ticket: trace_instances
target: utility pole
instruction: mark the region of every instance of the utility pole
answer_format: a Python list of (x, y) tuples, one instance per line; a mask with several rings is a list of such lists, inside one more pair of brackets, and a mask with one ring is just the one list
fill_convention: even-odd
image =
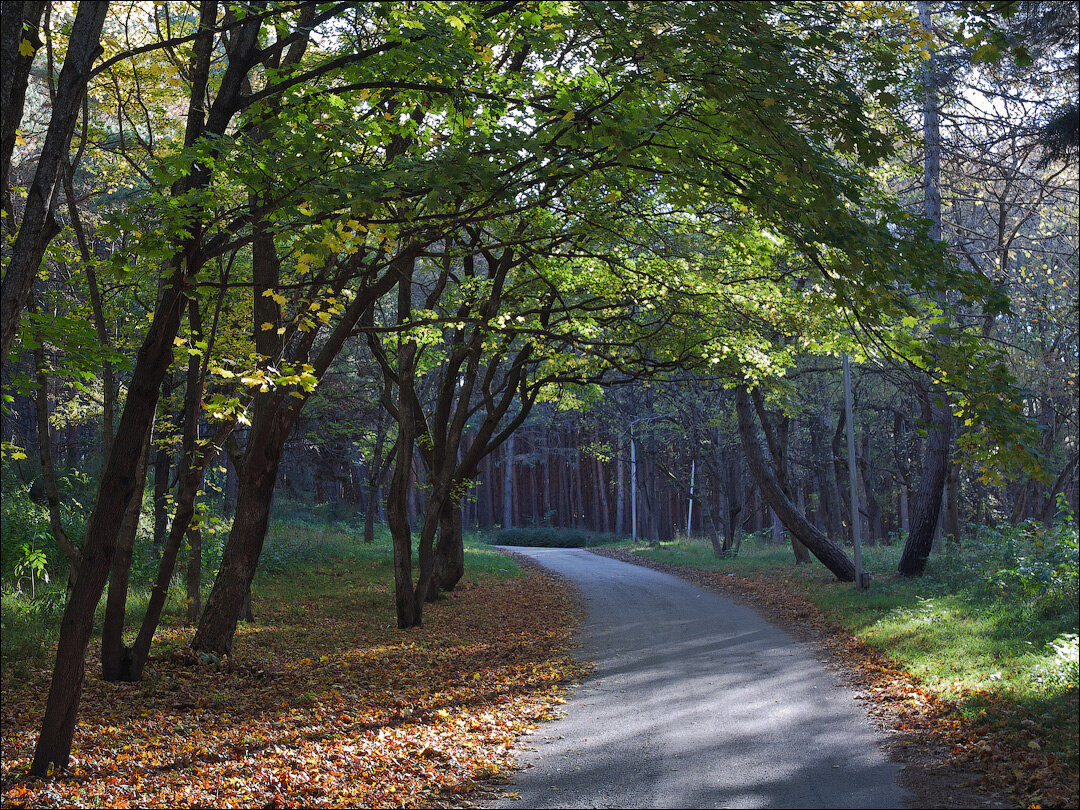
[(632, 543), (636, 545), (637, 539), (637, 478), (636, 455), (636, 448), (634, 438), (634, 420), (630, 425), (630, 456), (631, 478), (631, 535)]
[(855, 581), (857, 590), (865, 587), (861, 556), (861, 521), (859, 505), (856, 465), (851, 378), (849, 358), (846, 352), (843, 357), (843, 376), (847, 430), (852, 530), (854, 549)]
[(690, 470), (689, 495), (687, 521), (686, 535), (688, 539), (691, 534), (691, 527), (693, 507), (695, 476), (696, 459), (692, 459), (691, 472)]

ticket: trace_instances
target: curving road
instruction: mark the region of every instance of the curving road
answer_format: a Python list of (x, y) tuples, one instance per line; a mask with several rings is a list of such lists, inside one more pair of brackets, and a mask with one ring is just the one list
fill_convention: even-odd
[(903, 806), (909, 795), (896, 785), (898, 769), (881, 752), (882, 741), (848, 691), (824, 667), (813, 647), (770, 625), (750, 609), (662, 573), (574, 549), (511, 548), (573, 581), (581, 589), (588, 609), (579, 656), (596, 664), (593, 674), (569, 696), (563, 718), (534, 731), (535, 750), (523, 752), (518, 761), (526, 767), (504, 789), (519, 795), (488, 803), (489, 807), (852, 808), (893, 808)]

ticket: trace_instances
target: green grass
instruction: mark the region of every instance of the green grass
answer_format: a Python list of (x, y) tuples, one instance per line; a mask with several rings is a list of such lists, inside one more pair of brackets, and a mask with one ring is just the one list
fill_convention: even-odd
[[(341, 576), (344, 568), (362, 572), (368, 603), (380, 600), (393, 604), (393, 550), (387, 527), (377, 523), (374, 544), (364, 544), (362, 517), (349, 513), (337, 514), (325, 509), (309, 513), (287, 508), (271, 523), (253, 586), (253, 610), (258, 621), (261, 593), (273, 593), (273, 598), (298, 604), (327, 590), (327, 579)], [(19, 583), (7, 577), (2, 589), (0, 658), (5, 678), (26, 678), (31, 669), (48, 666), (54, 651), (65, 598), (66, 569), (57, 564), (48, 584), (39, 584), (32, 599), (27, 579)], [(144, 536), (135, 551), (127, 604), (125, 640), (131, 644), (148, 607), (151, 577), (156, 576), (156, 560)], [(493, 550), (476, 535), (465, 534), (465, 581), (519, 576), (523, 572), (514, 560)], [(155, 654), (182, 643), (164, 628), (181, 626), (185, 615), (185, 589), (182, 570), (177, 570), (163, 614), (159, 641), (155, 640)], [(213, 575), (228, 528), (227, 524), (204, 532), (205, 559), (202, 586), (204, 604), (213, 583)], [(100, 638), (105, 601), (103, 596), (96, 613), (95, 638)], [(415, 575), (418, 566), (414, 539), (413, 570)], [(91, 656), (96, 655), (96, 642), (91, 642)]]

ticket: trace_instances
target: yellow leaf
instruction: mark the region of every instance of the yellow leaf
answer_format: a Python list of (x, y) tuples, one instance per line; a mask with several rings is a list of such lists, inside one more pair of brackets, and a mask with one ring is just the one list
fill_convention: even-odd
[(26, 145), (26, 140), (17, 129), (15, 141), (16, 145)]
[(19, 47), (19, 51), (21, 55), (29, 57), (34, 55), (36, 50), (30, 41), (24, 38), (20, 43)]
[(174, 337), (173, 345), (178, 347), (185, 345), (185, 340), (180, 337)]
[(271, 322), (264, 322), (260, 327), (262, 331), (271, 331), (274, 327)]

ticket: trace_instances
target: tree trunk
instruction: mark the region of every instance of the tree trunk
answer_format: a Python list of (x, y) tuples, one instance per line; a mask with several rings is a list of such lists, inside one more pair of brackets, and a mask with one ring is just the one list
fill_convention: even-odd
[[(94, 61), (101, 52), (100, 35), (110, 5), (104, 2), (78, 3), (63, 66), (52, 105), (49, 125), (33, 179), (27, 193), (23, 214), (0, 288), (0, 364), (7, 358), (21, 313), (27, 302), (36, 274), (50, 242), (61, 231), (54, 218), (57, 190)], [(10, 156), (8, 143), (14, 146), (14, 131), (8, 139), (8, 130), (20, 114), (5, 104), (25, 93), (23, 62), (9, 66), (5, 47), (3, 71), (7, 75), (9, 68), (19, 74), (10, 76), (11, 90), (7, 90), (8, 78), (3, 83), (11, 99), (5, 99), (3, 134), (3, 194), (8, 195)], [(14, 19), (4, 19), (5, 24), (14, 24)], [(18, 24), (20, 42), (22, 25)], [(9, 41), (5, 31), (4, 44)]]
[(621, 535), (626, 533), (625, 509), (626, 493), (625, 470), (623, 461), (621, 440), (619, 442), (615, 457), (616, 475), (616, 500), (615, 523), (615, 534)]
[(512, 436), (506, 441), (506, 451), (503, 470), (503, 528), (513, 528), (513, 470), (514, 448), (514, 437)]
[[(938, 524), (947, 469), (952, 423), (951, 409), (946, 402), (930, 401), (931, 424), (923, 459), (923, 473), (915, 499), (911, 530), (901, 557), (898, 570), (904, 576), (922, 575), (932, 547), (935, 532)], [(941, 240), (940, 158), (941, 154), (938, 101), (935, 72), (936, 59), (932, 53), (923, 75), (925, 97), (923, 129), (925, 150), (924, 167), (924, 214), (931, 221), (930, 239)], [(929, 32), (932, 26), (930, 4), (925, 0), (918, 0), (918, 17), (924, 29)], [(939, 304), (948, 312), (948, 301), (939, 295)], [(925, 397), (937, 399), (933, 392), (928, 391)]]
[[(80, 552), (68, 536), (63, 526), (61, 511), (61, 501), (52, 456), (52, 443), (50, 427), (49, 384), (44, 346), (40, 340), (33, 352), (36, 369), (36, 380), (38, 388), (35, 398), (39, 454), (42, 470), (42, 477), (49, 508), (50, 527), (54, 540), (68, 558), (70, 570), (69, 577), (69, 587), (74, 585), (78, 573)], [(31, 311), (34, 311), (35, 300), (31, 297), (29, 304)]]
[(950, 459), (948, 465), (945, 484), (946, 490), (945, 498), (947, 505), (944, 516), (943, 531), (946, 542), (961, 543), (959, 490), (960, 464), (954, 459)]
[(434, 560), (430, 586), (428, 590), (427, 601), (434, 601), (440, 590), (451, 592), (464, 574), (464, 561), (462, 527), (462, 508), (448, 503), (443, 509), (439, 517), (438, 541), (434, 553)]
[(255, 418), (243, 465), (239, 472), (239, 490), (233, 524), (223, 552), (221, 564), (192, 643), (193, 649), (222, 656), (230, 654), (237, 621), (241, 618), (243, 603), (254, 577), (269, 521), (272, 498), (284, 445), (296, 414), (296, 409), (268, 409), (270, 413), (263, 419)]
[(202, 540), (201, 527), (193, 526), (187, 532), (189, 551), (186, 580), (187, 622), (192, 625), (196, 624), (201, 612), (201, 579), (202, 557)]
[(950, 414), (939, 407), (933, 406), (934, 417), (926, 442), (923, 463), (923, 475), (915, 498), (910, 532), (897, 569), (903, 576), (918, 576), (923, 573), (932, 548), (941, 506), (948, 458)]
[(131, 681), (131, 651), (123, 642), (122, 634), (124, 629), (129, 576), (134, 544), (138, 529), (153, 430), (152, 421), (147, 431), (143, 447), (137, 458), (135, 468), (136, 490), (129, 503), (121, 523), (111, 569), (102, 634), (101, 657), (103, 681)]
[(740, 436), (748, 464), (762, 495), (790, 532), (794, 535), (841, 581), (854, 581), (855, 575), (854, 564), (842, 549), (833, 543), (811, 524), (782, 491), (778, 481), (762, 455), (754, 429), (752, 408), (749, 395), (745, 387), (740, 386), (736, 391), (736, 406)]

